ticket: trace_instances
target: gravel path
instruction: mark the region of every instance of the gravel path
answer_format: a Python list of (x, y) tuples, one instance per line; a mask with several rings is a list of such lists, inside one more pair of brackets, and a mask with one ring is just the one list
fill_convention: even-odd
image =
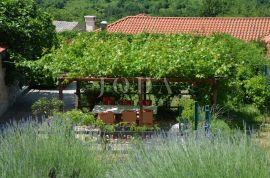
[[(4, 115), (0, 117), (0, 124), (6, 123), (10, 121), (18, 121), (22, 119), (28, 118), (32, 116), (31, 109), (32, 104), (39, 99), (43, 97), (50, 98), (54, 98), (54, 97), (58, 98), (58, 90), (38, 90), (32, 89), (27, 93), (17, 98), (16, 103), (11, 107), (8, 110)], [(72, 84), (68, 86), (64, 92), (64, 109), (65, 111), (70, 110), (75, 108), (75, 94), (74, 96), (75, 90), (75, 86), (76, 86), (73, 82)]]

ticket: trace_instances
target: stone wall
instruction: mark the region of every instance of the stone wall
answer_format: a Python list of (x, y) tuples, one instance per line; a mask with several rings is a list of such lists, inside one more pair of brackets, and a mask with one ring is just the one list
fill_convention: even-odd
[(0, 117), (8, 108), (8, 107), (12, 105), (15, 101), (17, 97), (20, 93), (20, 90), (17, 82), (14, 82), (14, 84), (10, 86), (7, 86), (5, 83), (5, 69), (3, 66), (2, 60), (2, 56), (0, 53)]

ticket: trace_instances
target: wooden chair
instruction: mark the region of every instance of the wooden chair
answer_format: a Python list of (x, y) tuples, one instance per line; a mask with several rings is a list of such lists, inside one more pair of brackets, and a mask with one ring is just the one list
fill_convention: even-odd
[(145, 126), (143, 125), (148, 126), (150, 127), (153, 126), (153, 119), (154, 121), (153, 116), (154, 115), (153, 110), (144, 110), (142, 115), (142, 119), (141, 117), (140, 120), (139, 125), (141, 126)]
[(129, 111), (127, 110), (122, 112), (122, 117), (121, 117), (123, 122), (125, 122), (129, 124), (136, 124), (137, 119), (137, 115), (136, 111)]
[(102, 112), (98, 114), (98, 119), (102, 120), (105, 124), (115, 124), (115, 116), (113, 112)]
[(108, 102), (107, 100), (108, 105), (115, 105), (115, 97), (109, 97)]
[(139, 102), (138, 103), (139, 106), (141, 102), (143, 106), (151, 106), (152, 104), (152, 100), (143, 100)]
[(115, 97), (112, 97), (104, 96), (102, 101), (103, 105), (115, 105)]
[(108, 96), (103, 96), (102, 101), (103, 105), (107, 105), (107, 102), (109, 98)]
[(152, 100), (144, 100), (144, 105), (147, 106), (151, 106), (152, 104)]
[(130, 100), (122, 99), (124, 100), (120, 100), (119, 103), (121, 105), (129, 105), (130, 106), (134, 105), (134, 102)]

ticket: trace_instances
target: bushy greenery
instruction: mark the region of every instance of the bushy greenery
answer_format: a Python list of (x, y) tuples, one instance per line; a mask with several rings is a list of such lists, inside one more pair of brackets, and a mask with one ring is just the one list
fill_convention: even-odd
[(80, 21), (83, 27), (84, 22), (83, 15), (96, 15), (98, 18), (98, 22), (105, 20), (112, 22), (120, 18), (131, 15), (136, 15), (140, 13), (144, 13), (152, 15), (161, 16), (225, 16), (270, 16), (269, 5), (270, 4), (269, 0), (182, 0), (180, 1), (164, 0), (96, 0), (92, 1), (86, 0), (36, 0), (39, 6), (53, 15), (55, 19), (59, 20)]
[[(181, 98), (179, 102), (179, 106), (182, 106), (183, 109), (181, 117), (179, 119), (180, 122), (183, 123), (188, 123), (194, 126), (194, 118), (195, 106), (195, 102), (193, 99), (189, 99)], [(222, 114), (224, 113), (219, 113), (219, 111), (217, 110), (213, 110), (211, 114), (210, 112), (210, 126), (212, 131), (215, 132), (216, 130), (221, 131), (230, 131), (231, 129), (228, 124), (223, 119)], [(204, 125), (206, 121), (204, 107), (200, 107), (199, 110), (199, 127), (203, 126)], [(256, 118), (251, 117), (250, 120), (254, 119)]]
[(256, 107), (257, 107), (262, 110), (268, 106), (269, 106), (269, 99), (270, 95), (268, 81), (266, 77), (260, 76), (255, 76), (247, 80), (244, 81), (244, 86), (246, 90), (247, 94), (247, 99), (250, 100), (250, 103), (254, 103)]
[[(58, 45), (58, 40), (56, 34), (55, 27), (52, 23), (52, 19), (50, 15), (40, 10), (34, 1), (35, 0), (0, 0), (0, 45), (8, 47), (9, 60), (17, 62), (27, 60), (35, 60), (39, 58), (44, 54), (48, 53), (53, 47)], [(15, 67), (14, 65), (8, 65), (6, 73), (6, 78), (7, 84), (13, 84), (14, 80), (17, 80), (24, 84), (34, 86), (41, 85), (45, 85), (53, 86), (54, 82), (51, 77), (45, 78), (43, 73), (42, 73), (37, 70), (42, 70), (42, 68), (35, 70), (35, 72), (31, 71), (31, 72), (26, 68)]]
[(194, 105), (195, 101), (192, 99), (180, 99), (179, 103), (178, 105), (182, 107), (182, 112), (181, 119), (185, 120), (191, 123), (195, 122), (194, 121), (195, 103)]
[(72, 124), (79, 125), (85, 125), (87, 126), (92, 125), (93, 127), (98, 126), (100, 126), (100, 124), (105, 125), (101, 122), (99, 123), (95, 118), (93, 114), (91, 113), (83, 113), (82, 111), (78, 110), (74, 110), (63, 113), (55, 113), (54, 116), (59, 117), (63, 119), (70, 120)]
[(2, 0), (0, 3), (0, 44), (5, 45), (16, 54), (17, 60), (19, 55), (28, 60), (34, 60), (41, 56), (42, 54), (47, 52), (56, 44), (57, 40), (56, 36), (55, 27), (53, 26), (51, 16), (47, 13), (40, 11), (36, 5), (33, 0)]
[(247, 127), (248, 129), (257, 128), (258, 128), (259, 125), (265, 121), (266, 117), (256, 106), (252, 105), (239, 105), (239, 107), (230, 107), (226, 108), (229, 110), (226, 113), (225, 118), (228, 117), (227, 120), (230, 126), (235, 127), (241, 127), (239, 128)]
[(211, 125), (211, 131), (215, 132), (218, 131), (227, 132), (225, 131), (230, 131), (231, 129), (227, 123), (223, 120), (216, 118), (211, 118), (211, 123), (210, 121)]
[(31, 107), (33, 114), (37, 116), (43, 116), (45, 117), (52, 116), (54, 112), (58, 112), (63, 106), (63, 101), (56, 99), (55, 98), (51, 99), (43, 97), (35, 102)]
[(90, 126), (94, 128), (98, 128), (102, 131), (110, 132), (114, 132), (115, 130), (116, 125), (106, 125), (102, 120), (95, 118), (94, 114), (92, 113), (87, 112), (85, 113), (79, 110), (71, 110), (73, 111), (63, 112), (58, 112), (54, 113), (54, 117), (60, 119), (64, 120), (67, 123), (78, 126)]
[(77, 37), (77, 36), (81, 34), (81, 32), (79, 31), (74, 30), (70, 31), (65, 31), (58, 33), (58, 37), (59, 41), (61, 41), (65, 43), (65, 42), (68, 43), (72, 43), (73, 39)]

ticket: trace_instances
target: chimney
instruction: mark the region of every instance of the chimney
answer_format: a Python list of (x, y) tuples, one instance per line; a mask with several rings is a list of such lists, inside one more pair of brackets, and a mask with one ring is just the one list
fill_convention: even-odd
[(100, 23), (101, 31), (106, 31), (107, 30), (108, 22), (107, 21), (103, 21)]
[(268, 58), (270, 59), (270, 35), (263, 38), (264, 43), (265, 41), (266, 47), (266, 53)]
[(267, 57), (270, 58), (270, 43), (269, 41), (266, 45), (267, 51)]
[(87, 32), (91, 32), (95, 30), (96, 28), (96, 24), (95, 26), (96, 20), (96, 16), (84, 16), (86, 24), (86, 30)]

